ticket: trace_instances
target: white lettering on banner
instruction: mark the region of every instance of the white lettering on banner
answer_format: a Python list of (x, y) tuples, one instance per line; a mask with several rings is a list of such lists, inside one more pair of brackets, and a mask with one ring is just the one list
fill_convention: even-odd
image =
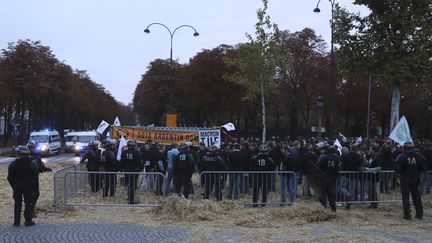
[(220, 148), (221, 142), (220, 130), (218, 129), (216, 130), (209, 130), (199, 131), (199, 141), (203, 143), (204, 143), (205, 147), (210, 147), (208, 146), (214, 145)]

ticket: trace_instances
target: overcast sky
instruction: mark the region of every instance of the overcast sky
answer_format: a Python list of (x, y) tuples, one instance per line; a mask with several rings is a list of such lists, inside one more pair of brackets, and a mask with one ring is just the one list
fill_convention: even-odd
[[(20, 39), (40, 40), (43, 45), (49, 46), (58, 59), (79, 70), (87, 70), (92, 80), (105, 86), (116, 99), (125, 104), (131, 102), (135, 87), (151, 61), (158, 58), (169, 58), (170, 38), (168, 31), (160, 26), (154, 25), (150, 27), (151, 33), (146, 35), (143, 31), (150, 23), (157, 22), (163, 23), (173, 31), (177, 26), (185, 24), (194, 26), (199, 33), (199, 37), (193, 37), (193, 29), (181, 28), (174, 34), (173, 49), (173, 58), (184, 64), (197, 53), (204, 49), (211, 49), (221, 44), (228, 44), (232, 45), (247, 41), (245, 33), (254, 33), (254, 26), (257, 21), (256, 10), (262, 6), (261, 0), (112, 0), (0, 0), (0, 49), (6, 48), (9, 42), (15, 42)], [(312, 13), (318, 0), (269, 0), (268, 12), (272, 21), (278, 24), (280, 29), (295, 32), (307, 27), (312, 28), (329, 43), (330, 37), (329, 23), (331, 6), (329, 0), (322, 0), (320, 4), (321, 14)], [(351, 0), (338, 0), (339, 4), (355, 12), (368, 13), (366, 8), (353, 5)]]

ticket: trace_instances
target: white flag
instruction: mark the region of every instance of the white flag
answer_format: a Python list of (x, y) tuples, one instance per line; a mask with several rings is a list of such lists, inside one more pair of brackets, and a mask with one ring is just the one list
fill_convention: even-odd
[(363, 141), (361, 136), (357, 138), (355, 144), (357, 144), (357, 145), (361, 143), (363, 142), (361, 141)]
[(339, 133), (339, 135), (341, 138), (343, 142), (347, 142), (347, 138), (341, 133)]
[(413, 141), (411, 137), (409, 126), (405, 116), (402, 116), (402, 117), (397, 124), (393, 130), (390, 134), (389, 138), (391, 139), (400, 145), (402, 145), (406, 142), (411, 142)]
[(121, 156), (123, 147), (127, 145), (127, 142), (125, 138), (123, 137), (125, 136), (121, 136), (118, 149), (117, 156), (117, 160), (119, 161), (121, 160)]
[(108, 128), (110, 124), (107, 122), (103, 120), (102, 121), (98, 127), (97, 130), (97, 132), (101, 134)]
[(339, 140), (337, 138), (335, 142), (334, 143), (334, 144), (337, 148), (337, 150), (338, 150), (340, 155), (342, 155), (342, 146)]
[(230, 122), (231, 123), (228, 123), (220, 127), (227, 129), (225, 130), (230, 131), (235, 130), (235, 128), (234, 124)]
[(114, 124), (113, 122), (113, 126), (121, 126), (120, 119), (119, 121), (118, 115), (115, 119)]

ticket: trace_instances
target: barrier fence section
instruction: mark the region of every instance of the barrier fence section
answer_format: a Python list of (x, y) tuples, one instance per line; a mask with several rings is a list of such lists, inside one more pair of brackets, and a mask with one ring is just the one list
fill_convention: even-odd
[[(53, 185), (54, 189), (53, 196), (53, 204), (55, 210), (60, 204), (64, 203), (65, 198), (66, 196), (64, 188), (65, 177), (68, 172), (75, 171), (85, 171), (87, 170), (85, 164), (77, 164), (79, 165), (74, 165), (66, 167), (55, 172), (53, 176)], [(79, 180), (81, 178), (74, 178), (74, 180), (71, 180), (69, 185), (70, 191), (77, 191), (83, 182)]]
[(397, 174), (395, 171), (365, 171), (361, 172), (355, 171), (340, 171), (336, 186), (337, 198), (337, 203), (347, 204), (348, 200), (350, 204), (355, 204), (370, 203), (373, 207), (378, 203), (397, 203), (402, 202), (400, 187)]
[[(214, 198), (217, 200), (230, 199), (234, 199), (238, 200), (246, 205), (258, 206), (259, 205), (289, 205), (295, 202), (297, 195), (297, 187), (299, 178), (297, 178), (296, 173), (291, 171), (205, 171), (200, 174), (200, 186), (204, 199), (210, 199)], [(288, 200), (287, 197), (287, 191), (288, 193)]]
[[(160, 197), (164, 195), (163, 186), (166, 179), (164, 174), (157, 172), (115, 172), (93, 171), (70, 171), (65, 174), (63, 185), (64, 189), (64, 204), (67, 206), (122, 206), (145, 207), (159, 207)], [(84, 183), (77, 187), (73, 186), (76, 180)]]

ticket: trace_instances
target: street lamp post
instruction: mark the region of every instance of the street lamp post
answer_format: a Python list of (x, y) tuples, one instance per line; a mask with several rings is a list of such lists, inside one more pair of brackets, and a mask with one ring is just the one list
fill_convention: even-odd
[(163, 27), (169, 32), (170, 38), (170, 64), (169, 68), (170, 76), (169, 84), (168, 97), (168, 104), (166, 108), (166, 117), (167, 127), (173, 127), (177, 126), (176, 123), (176, 117), (174, 105), (174, 95), (173, 62), (173, 56), (172, 58), (173, 50), (173, 39), (174, 35), (178, 29), (186, 27), (194, 30), (193, 36), (195, 37), (199, 36), (199, 34), (195, 28), (193, 26), (189, 25), (181, 25), (177, 27), (172, 31), (165, 25), (161, 23), (152, 23), (148, 25), (144, 31), (147, 34), (151, 33), (150, 32), (150, 26), (155, 25), (159, 25)]
[[(332, 134), (332, 125), (333, 111), (335, 95), (335, 78), (336, 80), (335, 74), (336, 70), (335, 66), (334, 47), (334, 9), (336, 1), (337, 0), (329, 0), (329, 1), (331, 5), (331, 41), (330, 64), (330, 68), (331, 76), (329, 84), (329, 100), (327, 110), (327, 121), (326, 119), (327, 124), (326, 125), (328, 134)], [(313, 11), (313, 12), (317, 14), (321, 12), (319, 6), (321, 0), (318, 0), (317, 4)]]
[(324, 98), (322, 96), (318, 96), (317, 98), (317, 102), (318, 116), (318, 125), (317, 129), (318, 133), (318, 138), (321, 138), (322, 132), (321, 133), (322, 123), (322, 110), (324, 103)]

